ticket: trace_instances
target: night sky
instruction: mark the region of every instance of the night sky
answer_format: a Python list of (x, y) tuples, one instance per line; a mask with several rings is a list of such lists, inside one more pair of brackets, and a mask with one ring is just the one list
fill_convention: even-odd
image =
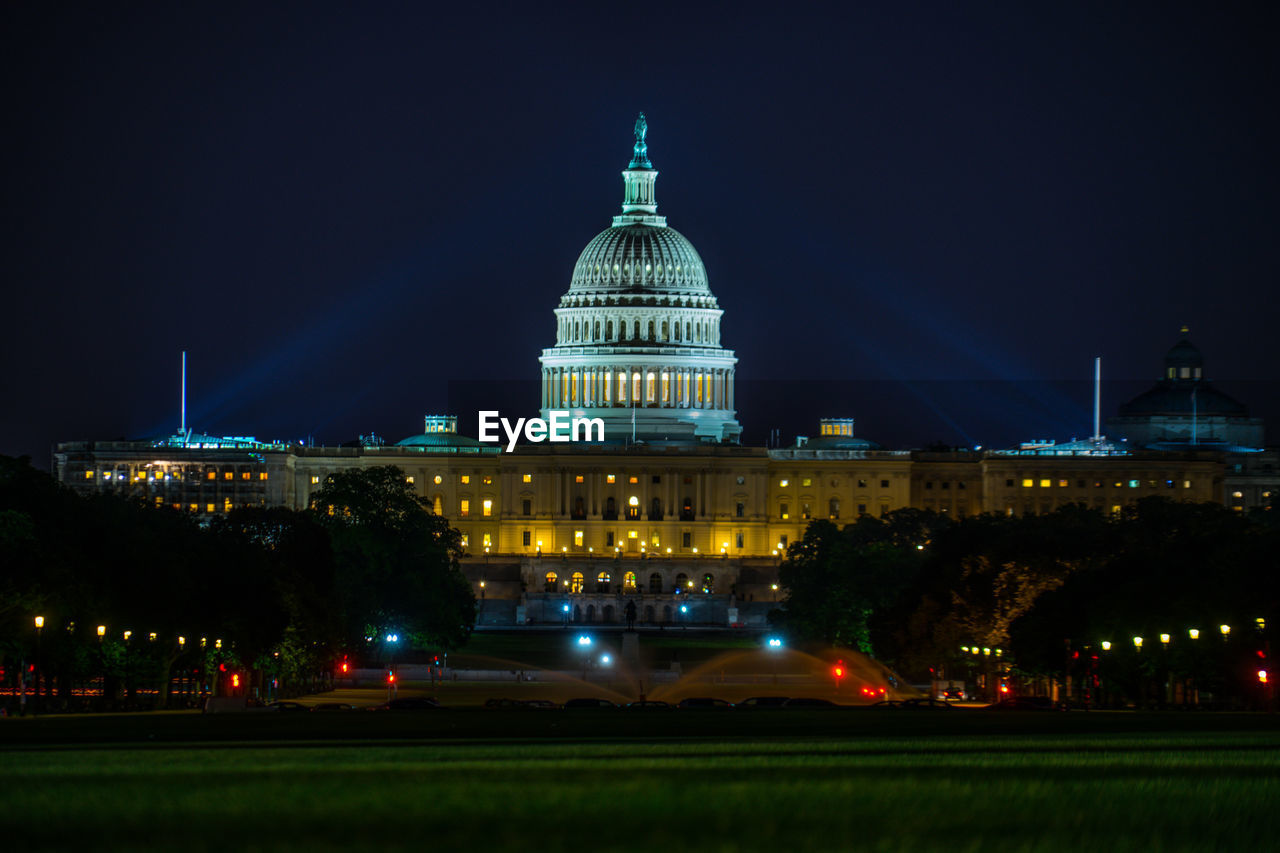
[[(373, 430), (394, 440), (420, 431), (422, 414), (448, 410), (463, 379), (529, 392), (521, 417), (536, 413), (537, 355), (554, 341), (553, 311), (581, 249), (618, 211), (636, 112), (647, 113), (660, 212), (699, 249), (724, 314), (723, 343), (736, 350), (744, 442), (762, 444), (769, 428), (812, 433), (817, 415), (856, 416), (861, 434), (895, 447), (934, 441), (1005, 446), (1024, 439), (1088, 434), (1092, 357), (1104, 356), (1107, 412), (1152, 381), (1183, 323), (1206, 355), (1206, 373), (1276, 427), (1279, 178), (1278, 4), (842, 4), (648, 4), (348, 4), (5, 4), (2, 22), (6, 93), (2, 454), (28, 454), (45, 467), (54, 441), (162, 435), (178, 427), (179, 352), (189, 350), (189, 426), (213, 433), (338, 443)], [(829, 401), (786, 403), (792, 381), (806, 402), (832, 388)], [(456, 413), (474, 434), (475, 409)]]

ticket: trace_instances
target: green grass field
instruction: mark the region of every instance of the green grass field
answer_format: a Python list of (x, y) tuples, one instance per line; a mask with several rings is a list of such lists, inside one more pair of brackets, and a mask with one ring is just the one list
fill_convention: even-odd
[(0, 726), (0, 776), (5, 782), (0, 834), (9, 849), (289, 849), (784, 850), (1228, 850), (1273, 849), (1280, 823), (1280, 730), (1266, 717), (1087, 715), (1000, 715), (994, 711), (892, 718), (867, 712), (702, 715), (694, 729), (719, 729), (721, 736), (685, 737), (678, 713), (635, 722), (636, 715), (452, 712), (402, 715), (270, 715), (222, 720), (181, 715), (15, 720)]

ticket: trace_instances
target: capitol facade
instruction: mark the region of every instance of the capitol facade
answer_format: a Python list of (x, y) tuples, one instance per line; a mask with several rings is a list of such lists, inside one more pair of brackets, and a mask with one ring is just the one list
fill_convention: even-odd
[[(707, 270), (694, 247), (656, 212), (656, 171), (647, 154), (647, 124), (641, 115), (623, 182), (622, 212), (579, 255), (555, 312), (555, 343), (540, 355), (542, 417), (557, 409), (606, 422), (604, 443), (519, 444), (512, 453), (458, 433), (454, 415), (426, 416), (423, 432), (397, 442), (363, 441), (337, 447), (318, 447), (192, 434), (136, 441), (71, 441), (57, 445), (53, 469), (62, 483), (83, 492), (120, 492), (166, 507), (210, 517), (245, 506), (306, 507), (331, 474), (372, 466), (396, 465), (426, 504), (460, 530), (468, 554), (464, 566), (480, 600), (483, 625), (619, 623), (627, 602), (635, 603), (641, 623), (764, 624), (777, 599), (777, 567), (786, 550), (816, 518), (841, 523), (910, 506), (951, 515), (1041, 513), (1078, 502), (1112, 514), (1146, 496), (1233, 503), (1229, 494), (1254, 494), (1232, 485), (1229, 449), (1099, 441), (998, 450), (945, 452), (889, 450), (857, 437), (851, 417), (824, 418), (813, 436), (780, 448), (742, 446), (734, 405), (735, 353), (721, 345), (722, 310), (710, 288)], [(1125, 426), (1133, 432), (1139, 411), (1131, 406)], [(1271, 487), (1259, 487), (1259, 500), (1269, 499)]]

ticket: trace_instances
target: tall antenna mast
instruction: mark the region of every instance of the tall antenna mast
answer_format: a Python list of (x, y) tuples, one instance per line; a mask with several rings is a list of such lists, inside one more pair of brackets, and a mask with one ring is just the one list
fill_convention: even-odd
[(1097, 442), (1101, 440), (1100, 429), (1100, 406), (1101, 384), (1101, 356), (1095, 358), (1094, 395), (1093, 441)]
[(186, 366), (187, 354), (185, 350), (182, 353), (181, 382), (181, 416), (180, 433), (185, 436), (186, 434)]

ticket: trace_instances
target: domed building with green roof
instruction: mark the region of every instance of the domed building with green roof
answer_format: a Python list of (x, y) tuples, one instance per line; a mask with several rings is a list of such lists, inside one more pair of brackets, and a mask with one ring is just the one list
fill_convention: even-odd
[(1166, 450), (1189, 449), (1220, 449), (1230, 452), (1261, 449), (1264, 445), (1264, 424), (1261, 418), (1250, 417), (1247, 407), (1211, 384), (1204, 374), (1204, 358), (1200, 350), (1187, 338), (1183, 338), (1165, 354), (1163, 376), (1153, 387), (1119, 407), (1118, 416), (1107, 420), (1107, 433), (1114, 438), (1123, 439), (1134, 447)]

